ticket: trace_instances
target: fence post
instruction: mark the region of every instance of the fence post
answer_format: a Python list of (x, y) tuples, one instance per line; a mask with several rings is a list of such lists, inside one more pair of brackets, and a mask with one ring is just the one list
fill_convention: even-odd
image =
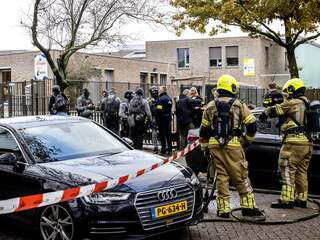
[(31, 79), (31, 115), (34, 115), (34, 81), (35, 80)]
[(4, 89), (3, 84), (0, 83), (0, 118), (3, 118), (4, 116)]
[(27, 83), (26, 85), (26, 81), (22, 82), (22, 105), (23, 105), (22, 107), (23, 111), (23, 115), (26, 115), (24, 116), (28, 115), (27, 111), (26, 94), (25, 90)]
[(35, 96), (36, 110), (36, 115), (39, 115), (39, 83), (38, 81), (34, 82), (36, 83), (36, 91)]
[(46, 110), (48, 104), (46, 102), (46, 86), (48, 85), (48, 81), (50, 80), (43, 80), (42, 93), (42, 110), (41, 114), (44, 115), (46, 115), (47, 111)]
[(8, 98), (8, 111), (9, 117), (12, 117), (13, 109), (13, 102), (12, 97), (13, 99), (12, 90), (12, 86), (9, 85), (8, 90), (9, 91)]

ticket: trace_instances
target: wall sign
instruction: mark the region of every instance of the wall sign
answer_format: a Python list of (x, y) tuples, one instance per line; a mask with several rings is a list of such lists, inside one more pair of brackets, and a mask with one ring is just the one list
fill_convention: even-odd
[(37, 55), (34, 59), (34, 76), (35, 80), (43, 80), (48, 79), (48, 63), (46, 57), (43, 55)]
[(255, 76), (255, 59), (253, 58), (244, 58), (243, 61), (243, 66), (244, 76)]

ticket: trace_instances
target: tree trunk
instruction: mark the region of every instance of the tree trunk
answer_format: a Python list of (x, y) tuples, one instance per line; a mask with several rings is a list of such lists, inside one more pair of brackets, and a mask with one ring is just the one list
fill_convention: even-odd
[(289, 47), (285, 49), (287, 50), (287, 52), (288, 66), (291, 78), (299, 78), (299, 70), (297, 64), (295, 53), (295, 48), (293, 47)]
[(57, 84), (59, 85), (62, 91), (64, 91), (68, 86), (66, 82), (66, 67), (63, 60), (59, 57), (57, 60), (58, 71), (57, 71), (53, 74), (55, 74)]
[(55, 74), (54, 72), (56, 83), (58, 85), (59, 85), (61, 90), (63, 91), (69, 86), (66, 83), (65, 78), (63, 78), (59, 72), (58, 70)]

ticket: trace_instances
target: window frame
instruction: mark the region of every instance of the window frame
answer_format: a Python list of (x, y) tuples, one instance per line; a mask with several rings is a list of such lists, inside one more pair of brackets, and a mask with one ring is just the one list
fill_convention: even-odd
[(265, 46), (265, 68), (267, 68), (267, 70), (270, 66), (270, 50), (269, 46)]
[[(167, 85), (168, 75), (169, 74), (164, 73), (160, 73), (159, 76), (159, 82), (161, 86), (166, 86)], [(163, 82), (164, 79), (164, 84)]]
[[(3, 130), (8, 131), (15, 141), (23, 157), (24, 162), (18, 161), (19, 164), (27, 165), (26, 166), (30, 165), (28, 161), (28, 158), (26, 154), (16, 136), (13, 131), (9, 128), (5, 126), (1, 125), (0, 124), (0, 129), (5, 129)], [(0, 147), (1, 149), (1, 145)]]
[[(226, 67), (239, 67), (240, 63), (239, 58), (239, 46), (237, 45), (232, 45), (230, 46), (226, 46), (225, 49), (225, 54), (226, 52), (225, 59)], [(228, 53), (227, 49), (230, 48), (232, 48), (235, 47), (237, 48), (237, 65), (232, 65), (228, 64), (228, 59), (232, 58), (236, 58), (234, 57), (228, 57)]]
[[(190, 67), (190, 49), (188, 48), (177, 48), (177, 63), (178, 69), (189, 69)], [(181, 66), (180, 68), (179, 64), (180, 60), (179, 62), (180, 57), (179, 59), (180, 55), (179, 52), (180, 50), (184, 50), (184, 66)], [(187, 52), (188, 54), (185, 53)]]
[[(209, 47), (209, 67), (212, 68), (222, 68), (223, 66), (222, 50), (222, 46), (217, 46), (213, 47)], [(211, 56), (210, 51), (212, 49), (220, 49), (220, 58), (212, 58), (211, 60)], [(216, 60), (217, 61), (217, 65), (215, 66), (216, 65), (211, 65), (211, 61), (213, 60)], [(219, 61), (220, 59), (220, 64), (221, 64), (219, 67)]]
[(284, 61), (285, 69), (284, 68), (285, 72), (287, 72), (289, 71), (288, 60), (288, 54), (286, 50), (285, 52), (285, 57)]

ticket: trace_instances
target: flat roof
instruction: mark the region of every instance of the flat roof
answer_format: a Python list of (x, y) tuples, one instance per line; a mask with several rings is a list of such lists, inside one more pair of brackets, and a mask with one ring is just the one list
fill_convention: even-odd
[[(247, 36), (229, 36), (231, 37), (228, 36), (224, 37), (213, 37), (197, 38), (193, 38), (187, 39), (189, 38), (181, 39), (177, 39), (161, 40), (154, 40), (146, 41), (146, 43), (151, 42), (172, 42), (177, 41), (175, 42), (184, 41), (196, 41), (207, 40), (211, 40), (232, 39), (239, 39), (244, 38), (257, 39)], [(264, 37), (263, 39), (265, 39)], [(268, 38), (267, 40), (269, 40)]]
[[(76, 52), (75, 55), (78, 54), (84, 54), (90, 56), (102, 57), (106, 58), (110, 58), (126, 60), (131, 61), (146, 62), (164, 64), (175, 65), (175, 63), (166, 62), (150, 60), (142, 59), (131, 58), (127, 58), (119, 56), (111, 56), (104, 53), (96, 53), (80, 52)], [(40, 54), (42, 52), (39, 50), (27, 50), (25, 51), (11, 51), (1, 54), (1, 51), (0, 54), (0, 58), (1, 56), (18, 55), (34, 53), (36, 54), (36, 53)], [(57, 51), (59, 52), (63, 50), (52, 50), (50, 51), (57, 52)]]

